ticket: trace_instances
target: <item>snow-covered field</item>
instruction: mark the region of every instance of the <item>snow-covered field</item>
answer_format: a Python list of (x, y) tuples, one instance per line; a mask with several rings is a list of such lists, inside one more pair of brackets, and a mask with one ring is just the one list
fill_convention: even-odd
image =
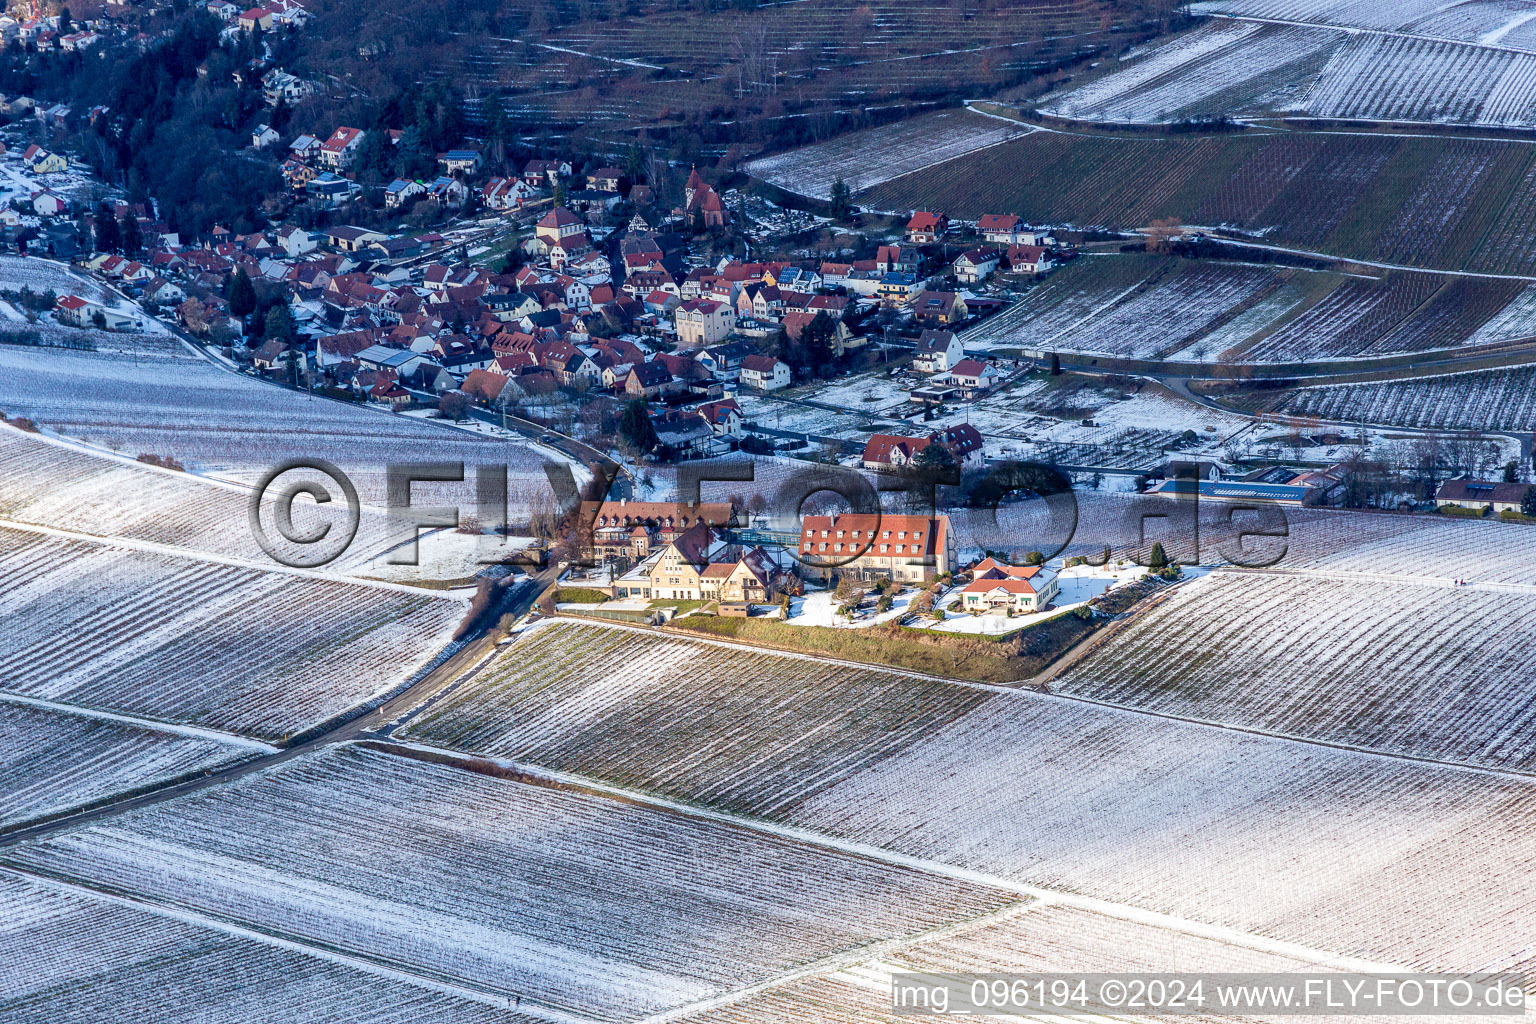
[(1148, 123), (1203, 116), (1290, 113), (1322, 117), (1526, 127), (1536, 123), (1536, 32), (1526, 9), (1497, 0), (1474, 0), (1456, 5), (1279, 0), (1205, 0), (1192, 5), (1196, 13), (1225, 14), (1179, 36), (1132, 51), (1104, 73), (1044, 98), (1041, 109), (1064, 116), (1095, 120)]
[(876, 940), (911, 935), (1017, 903), (1016, 893), (764, 835), (724, 823), (627, 803), (588, 792), (502, 778), (378, 750), (346, 746), (316, 753), (229, 784), (9, 851), (6, 862), (243, 927), (273, 931), (343, 954), (587, 1020), (630, 1019), (775, 977), (782, 972)]
[(1524, 866), (1536, 853), (1532, 780), (1337, 749), (1080, 703), (1064, 697), (959, 684), (927, 683), (895, 673), (838, 668), (823, 662), (656, 637), (640, 645), (617, 629), (563, 625), (557, 634), (534, 631), (526, 655), (512, 647), (492, 682), (478, 683), (411, 728), (414, 735), (443, 744), (480, 749), (694, 802), (722, 806), (836, 837), (1016, 880), (1340, 953), (1432, 969), (1501, 969), (1529, 961), (1529, 941), (1523, 922), (1532, 901)]
[(1536, 682), (1522, 667), (1524, 639), (1536, 634), (1536, 563), (1526, 563), (1532, 582), (1513, 592), (1505, 587), (1455, 586), (1450, 581), (1413, 579), (1417, 573), (1438, 576), (1439, 566), (1405, 559), (1399, 579), (1350, 577), (1324, 570), (1298, 575), (1217, 572), (1178, 588), (1054, 684), (1065, 692), (1177, 716), (1216, 720), (1273, 732), (1417, 756), (1528, 771), (1536, 767), (1536, 736), (1528, 726)]
[[(618, 628), (553, 621), (527, 632), (485, 673), (407, 724), (403, 737), (469, 752), (526, 761), (582, 774), (602, 775), (621, 760), (627, 765), (618, 776), (625, 784), (750, 812), (768, 812), (826, 786), (867, 759), (901, 748), (985, 699), (985, 694), (896, 675)], [(670, 774), (674, 761), (686, 751), (692, 765), (686, 776)], [(693, 705), (708, 691), (716, 693), (712, 710)], [(695, 695), (679, 704), (675, 687), (690, 688)], [(728, 692), (715, 687), (724, 679), (732, 680)], [(658, 727), (670, 737), (657, 746)]]
[(1357, 422), (1393, 426), (1455, 430), (1536, 431), (1536, 369), (1527, 366), (1392, 382), (1340, 385), (1299, 389), (1279, 407), (1284, 413), (1339, 422)]
[[(262, 567), (276, 564), (256, 540), (249, 522), (250, 488), (157, 468), (103, 454), (63, 440), (0, 427), (0, 519), (108, 538), (169, 546), (179, 550), (236, 559)], [(394, 565), (387, 561), (412, 532), (374, 507), (361, 508), (355, 539), (339, 557), (323, 566), (326, 571), (403, 583), (465, 579), (484, 567), (479, 560), (505, 556), (494, 540), (445, 530), (423, 532), (418, 544), (418, 566)], [(293, 503), (295, 528), (309, 535), (327, 523), (339, 536), (349, 522), (336, 483), (318, 474), (284, 474), (280, 483), (312, 478), (332, 495), (332, 504), (322, 506), (302, 497)], [(265, 501), (262, 515), (269, 541), (286, 559), (303, 558), (321, 549), (330, 554), (329, 542), (311, 548), (286, 542), (272, 522), (272, 501)], [(514, 536), (506, 547), (522, 543)]]
[(844, 135), (831, 140), (757, 159), (745, 165), (748, 174), (795, 193), (824, 200), (829, 198), (832, 185), (840, 177), (855, 193), (904, 174), (1026, 135), (1033, 129), (1026, 125), (966, 110), (946, 110)]
[[(543, 477), (543, 455), (524, 442), (492, 439), (444, 426), (269, 386), (215, 367), (186, 351), (130, 355), (0, 346), (0, 409), (12, 416), (25, 416), (58, 433), (134, 457), (143, 453), (174, 457), (189, 469), (253, 483), (268, 468), (291, 459), (325, 459), (351, 475), (365, 503), (385, 504), (384, 467), (403, 462), (464, 462), (467, 466), (508, 464), (512, 491), (526, 485), (548, 486)], [(446, 504), (436, 487), (416, 487), (417, 502)], [(454, 493), (472, 503), (473, 483), (465, 483)]]
[(37, 705), (0, 694), (0, 822), (0, 827), (11, 827), (34, 818), (61, 813), (113, 795), (227, 765), (260, 753), (260, 745), (222, 739), (216, 734), (157, 729), (152, 723), (136, 724), (126, 720)]
[(265, 737), (288, 736), (393, 689), (446, 644), (465, 611), (465, 602), (443, 595), (270, 572), (91, 541), (70, 540), (5, 527), (0, 530), (0, 577), (8, 582), (0, 598), (0, 616), (9, 624), (0, 636), (0, 687), (20, 695)]
[(548, 1019), (503, 1009), (504, 1000), (455, 991), (430, 979), (347, 959), (170, 910), (150, 908), (55, 881), (0, 871), (0, 1016), (19, 1021), (121, 1024), (127, 1007), (138, 1019), (198, 1024), (352, 1024), (363, 1019), (373, 1024), (531, 1024)]
[(1110, 71), (1079, 86), (1071, 86), (1040, 101), (1041, 109), (1064, 117), (1113, 122), (1166, 122), (1185, 118), (1259, 109), (1284, 108), (1293, 103), (1340, 43), (1340, 34), (1333, 30), (1216, 20), (1161, 44), (1139, 48), (1118, 61)]
[(1364, 277), (1241, 264), (1109, 256), (1081, 259), (1052, 275), (1010, 308), (961, 334), (967, 349), (988, 351), (1071, 352), (1212, 363), (1222, 359), (1238, 362), (1284, 362), (1302, 359), (1334, 359), (1490, 345), (1536, 335), (1536, 311), (1529, 289), (1512, 282), (1411, 273)]

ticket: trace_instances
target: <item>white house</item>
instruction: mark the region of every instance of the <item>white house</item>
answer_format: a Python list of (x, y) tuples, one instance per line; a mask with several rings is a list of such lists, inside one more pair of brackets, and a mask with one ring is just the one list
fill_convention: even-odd
[(958, 282), (973, 284), (986, 280), (996, 269), (1001, 258), (1000, 252), (989, 248), (967, 250), (955, 260), (953, 266), (954, 274)]
[(1059, 593), (1056, 573), (1041, 566), (1010, 566), (987, 558), (973, 569), (973, 582), (961, 590), (961, 608), (974, 614), (1031, 614), (1044, 610)]
[(296, 226), (289, 226), (279, 230), (277, 234), (277, 243), (291, 258), (313, 251), (318, 248), (319, 243), (309, 232)]
[(41, 216), (55, 216), (64, 212), (67, 208), (67, 201), (46, 189), (32, 194), (31, 203), (34, 212)]
[(707, 403), (699, 407), (697, 411), (709, 425), (715, 436), (741, 437), (742, 433), (742, 425), (743, 419), (740, 407), (734, 399), (725, 399)]
[(998, 382), (997, 370), (989, 363), (974, 359), (963, 359), (951, 368), (950, 373), (953, 383), (967, 389), (980, 390), (992, 387)]
[(787, 364), (771, 356), (754, 355), (746, 357), (741, 361), (738, 380), (741, 385), (763, 391), (770, 391), (787, 387), (791, 382), (790, 368)]
[(1009, 262), (1015, 273), (1037, 274), (1048, 273), (1055, 265), (1047, 249), (1042, 246), (1021, 244), (1010, 247), (1008, 254)]
[(385, 208), (390, 210), (397, 209), (413, 197), (425, 194), (427, 190), (425, 185), (419, 180), (395, 179), (384, 189), (384, 202)]
[(1025, 240), (1021, 236), (1029, 230), (1027, 224), (1017, 215), (987, 214), (978, 219), (977, 228), (983, 239), (994, 244), (1005, 246), (1018, 244)]
[(933, 374), (948, 371), (963, 358), (963, 349), (958, 339), (951, 330), (925, 329), (919, 337), (914, 355), (913, 367), (918, 373)]

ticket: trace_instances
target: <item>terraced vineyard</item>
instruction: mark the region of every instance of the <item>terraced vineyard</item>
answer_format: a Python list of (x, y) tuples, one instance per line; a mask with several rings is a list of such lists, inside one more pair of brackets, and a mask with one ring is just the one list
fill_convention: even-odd
[[(553, 645), (537, 629), (505, 653), (492, 686), (478, 687), (406, 731), (414, 739), (505, 751), (525, 761), (610, 781), (634, 784), (706, 805), (731, 807), (824, 834), (976, 871), (1383, 962), (1444, 967), (1471, 962), (1498, 968), (1529, 961), (1529, 942), (1516, 909), (1531, 905), (1522, 865), (1536, 853), (1531, 780), (1345, 751), (1121, 711), (1023, 691), (1003, 692), (936, 683), (922, 706), (913, 707), (914, 683), (888, 672), (880, 688), (827, 679), (827, 667), (805, 659), (761, 654), (761, 669), (688, 651), (658, 656), (653, 649), (604, 676), (546, 677), (536, 665), (556, 652), (566, 660), (587, 652), (613, 665), (611, 629), (569, 625)], [(880, 691), (900, 723), (932, 723), (900, 742), (887, 742)], [(802, 761), (801, 778), (785, 778), (776, 768), (783, 759)], [(1436, 865), (1456, 865), (1454, 886)], [(724, 752), (741, 743), (733, 765)], [(751, 682), (773, 675), (776, 687)]]
[[(8, 427), (0, 427), (0, 521), (45, 527), (101, 538), (172, 547), (181, 552), (232, 558), (260, 567), (280, 568), (282, 564), (315, 565), (315, 554), (336, 556), (322, 565), (326, 572), (410, 584), (466, 580), (484, 569), (482, 562), (504, 558), (512, 548), (489, 536), (483, 538), (447, 531), (425, 535), (417, 546), (417, 565), (391, 565), (390, 558), (403, 557), (416, 529), (375, 506), (364, 504), (353, 521), (336, 481), (324, 473), (299, 470), (281, 475), (261, 505), (261, 519), (272, 554), (258, 542), (249, 517), (250, 490), (245, 486), (151, 467)], [(299, 534), (316, 537), (323, 527), (342, 539), (356, 526), (351, 542), (340, 552), (330, 539), (312, 548), (286, 541), (276, 523), (273, 494), (297, 481), (313, 481), (334, 499), (325, 505), (302, 498), (292, 504), (292, 519)], [(465, 484), (444, 484), (437, 498), (429, 497), (433, 487), (413, 486), (413, 501), (418, 505), (440, 500), (445, 506), (473, 501), (474, 469), (468, 469)], [(547, 480), (540, 489), (527, 484), (510, 486), (508, 504), (515, 545), (519, 509), (550, 500)]]
[[(420, 742), (577, 772), (592, 772), (592, 751), (601, 749), (603, 764), (632, 763), (635, 768), (609, 777), (628, 785), (751, 812), (771, 812), (798, 801), (959, 716), (985, 699), (985, 693), (895, 675), (614, 628), (557, 623), (539, 627), (472, 685), (455, 691), (401, 733)], [(695, 754), (686, 777), (673, 777), (670, 763), (648, 770), (645, 754), (659, 726)], [(733, 678), (732, 694), (708, 708), (677, 700), (674, 690), (695, 672), (700, 680)], [(735, 717), (741, 726), (722, 736), (720, 729)]]
[(631, 1019), (753, 983), (879, 938), (907, 936), (1009, 906), (1019, 897), (1004, 890), (842, 854), (732, 826), (567, 789), (509, 780), (354, 746), (316, 753), (230, 784), (6, 852), (5, 863), (246, 927), (277, 927), (303, 942), (423, 976), (587, 1019)]
[(285, 944), (171, 911), (157, 911), (44, 880), (0, 870), (0, 1017), (20, 1021), (68, 1021), (72, 1024), (120, 1024), (126, 1006), (143, 1019), (208, 1024), (350, 1024), (364, 1018), (374, 1024), (528, 1024), (545, 1019), (501, 1009), (502, 1000), (466, 993), (450, 994), (432, 981)]
[[(508, 466), (514, 487), (521, 480), (543, 483), (543, 456), (527, 443), (492, 439), (447, 427), (268, 386), (186, 355), (96, 353), (0, 346), (0, 409), (15, 417), (26, 417), (61, 434), (135, 456), (143, 454), (172, 457), (184, 465), (252, 483), (270, 468), (293, 459), (325, 459), (352, 475), (365, 502), (385, 505), (384, 467), (393, 462), (445, 461)], [(422, 487), (418, 501), (438, 503), (434, 487)]]
[[(1536, 185), (1536, 147), (1511, 140), (1397, 137), (1385, 135), (1253, 131), (1234, 135), (1141, 137), (1039, 132), (897, 177), (855, 195), (857, 204), (883, 210), (937, 209), (967, 220), (988, 213), (1011, 212), (1037, 223), (1123, 229), (1141, 227), (1158, 218), (1176, 217), (1187, 224), (1249, 232), (1271, 243), (1344, 256), (1435, 269), (1465, 269), (1530, 276), (1536, 273), (1536, 251), (1521, 242), (1532, 204), (1521, 199)], [(841, 148), (856, 144), (857, 134), (838, 141)]]
[(108, 797), (231, 764), (256, 755), (260, 745), (224, 741), (213, 735), (199, 736), (30, 705), (0, 696), (0, 776), (6, 783), (0, 794), (0, 828), (9, 828), (31, 819), (61, 813)]
[(746, 165), (746, 173), (792, 192), (825, 200), (829, 198), (832, 184), (840, 178), (853, 189), (867, 188), (928, 165), (962, 156), (1028, 133), (1031, 129), (1022, 124), (961, 109), (920, 116), (827, 142), (758, 159)]
[(0, 528), (0, 613), (9, 625), (0, 636), (0, 687), (17, 694), (264, 737), (287, 736), (391, 690), (447, 643), (466, 606), (462, 600), (433, 595), (250, 569)]
[[(1041, 101), (1041, 109), (1060, 116), (1103, 121), (1161, 123), (1194, 116), (1251, 116), (1275, 113), (1351, 119), (1524, 127), (1536, 124), (1536, 53), (1508, 38), (1528, 26), (1521, 7), (1492, 0), (1477, 0), (1425, 10), (1414, 4), (1279, 5), (1232, 0), (1195, 3), (1196, 11), (1270, 20), (1210, 20), (1178, 36), (1144, 46)], [(1394, 31), (1355, 31), (1379, 26), (1382, 21), (1394, 23)], [(1364, 7), (1385, 7), (1385, 19)], [(1402, 15), (1419, 9), (1424, 18)]]
[(1064, 692), (1177, 716), (1221, 721), (1268, 731), (1404, 754), (1528, 771), (1536, 769), (1536, 733), (1529, 726), (1536, 685), (1521, 669), (1520, 638), (1536, 632), (1536, 613), (1529, 610), (1529, 592), (1450, 587), (1445, 581), (1338, 579), (1316, 574), (1289, 576), (1222, 572), (1177, 589), (1055, 684)]
[(1232, 360), (1262, 362), (1339, 359), (1502, 343), (1536, 335), (1536, 311), (1530, 287), (1516, 281), (1391, 272), (1371, 277), (1132, 254), (1081, 257), (1029, 290), (1016, 305), (966, 331), (962, 341), (975, 348), (1041, 350), (1196, 361)]
[(1057, 116), (1104, 122), (1161, 123), (1186, 118), (1288, 107), (1298, 100), (1341, 43), (1340, 33), (1327, 29), (1212, 20), (1187, 33), (1140, 47), (1106, 66), (1098, 76), (1041, 99), (1039, 109)]
[(1536, 430), (1536, 369), (1527, 366), (1400, 381), (1297, 389), (1277, 408), (1288, 414), (1313, 417), (1329, 421), (1454, 430)]

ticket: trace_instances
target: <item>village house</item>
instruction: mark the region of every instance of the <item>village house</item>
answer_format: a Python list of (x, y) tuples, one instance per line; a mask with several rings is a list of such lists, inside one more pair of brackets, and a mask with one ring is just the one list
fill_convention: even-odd
[(355, 160), (365, 134), (361, 129), (343, 126), (338, 128), (320, 145), (316, 158), (321, 165), (335, 172), (339, 172), (349, 169)]
[(266, 8), (256, 7), (245, 10), (239, 15), (238, 25), (241, 30), (251, 32), (259, 28), (263, 31), (270, 31), (273, 26), (274, 11)]
[(325, 236), (327, 243), (341, 252), (355, 252), (367, 247), (375, 242), (384, 240), (387, 236), (380, 232), (370, 229), (360, 227), (343, 225), (326, 229)]
[(128, 330), (136, 325), (135, 318), (74, 295), (65, 295), (55, 300), (55, 318), (58, 322), (79, 328), (93, 328), (115, 331)]
[(1491, 510), (1495, 515), (1506, 511), (1520, 513), (1526, 496), (1534, 485), (1521, 483), (1500, 483), (1457, 477), (1442, 484), (1436, 492), (1435, 503), (1437, 508), (1452, 507)]
[(702, 404), (696, 412), (709, 424), (711, 429), (716, 435), (737, 438), (741, 437), (743, 419), (740, 407), (734, 399), (724, 399)]
[(554, 247), (584, 235), (585, 228), (582, 219), (564, 207), (556, 207), (537, 222), (535, 230), (536, 237), (548, 247)]
[(761, 547), (754, 547), (735, 561), (714, 562), (708, 565), (700, 575), (700, 599), (706, 601), (719, 601), (722, 614), (729, 614), (728, 605), (740, 606), (739, 614), (746, 614), (746, 606), (771, 602), (777, 598), (779, 580), (785, 575)]
[(724, 530), (732, 525), (734, 512), (729, 503), (701, 502), (696, 505), (679, 502), (618, 501), (584, 501), (581, 506), (581, 522), (590, 525), (591, 537), (587, 552), (605, 562), (620, 556), (641, 560), (647, 557), (659, 546), (664, 546), (701, 522)]
[(620, 191), (622, 180), (625, 174), (616, 168), (608, 167), (603, 167), (588, 173), (587, 180), (589, 189), (600, 191), (615, 192)]
[(50, 217), (57, 216), (65, 212), (68, 207), (67, 201), (47, 189), (31, 193), (30, 200), (33, 211), (40, 216)]
[(437, 162), (440, 169), (447, 175), (472, 175), (482, 167), (483, 158), (480, 150), (472, 147), (452, 150), (437, 155)]
[(787, 364), (773, 356), (754, 355), (742, 358), (738, 373), (738, 381), (742, 386), (765, 392), (787, 387), (791, 382), (791, 371)]
[(939, 291), (922, 291), (911, 304), (912, 312), (918, 323), (930, 326), (945, 326), (962, 322), (967, 318), (969, 312), (965, 301), (958, 293)]
[(828, 516), (803, 516), (798, 549), (804, 572), (826, 580), (835, 574), (866, 580), (885, 579), (916, 584), (952, 570), (955, 564), (955, 542), (947, 514), (930, 517), (911, 515), (841, 513)]
[(683, 382), (674, 380), (673, 376), (666, 366), (660, 362), (652, 361), (632, 365), (629, 373), (624, 379), (624, 392), (632, 397), (654, 398), (662, 395), (675, 393), (683, 388)]
[[(262, 93), (265, 104), (270, 107), (275, 107), (282, 103), (293, 105), (317, 92), (319, 88), (317, 83), (302, 79), (295, 75), (280, 69), (271, 69), (261, 79)], [(300, 136), (318, 146), (318, 141), (309, 136)]]
[(1010, 247), (1007, 254), (1011, 271), (1020, 274), (1046, 274), (1055, 266), (1048, 250), (1043, 246), (1019, 244)]
[(993, 248), (971, 249), (958, 256), (953, 264), (953, 270), (956, 280), (961, 283), (974, 284), (984, 281), (996, 270), (1001, 259), (1001, 254)]
[(987, 214), (977, 220), (977, 231), (985, 241), (1006, 247), (1024, 242), (1023, 236), (1028, 230), (1028, 225), (1020, 216), (1009, 214)]
[(950, 369), (950, 380), (968, 392), (976, 392), (988, 389), (998, 383), (998, 374), (992, 364), (977, 359), (964, 359)]
[(520, 208), (526, 202), (537, 195), (537, 191), (520, 178), (510, 177), (493, 177), (482, 186), (481, 197), (483, 203), (488, 209), (503, 211)]
[(900, 306), (909, 304), (922, 293), (927, 283), (916, 274), (894, 271), (885, 274), (879, 278), (876, 293), (883, 303), (890, 306)]
[(724, 443), (717, 440), (714, 430), (697, 412), (675, 409), (664, 409), (652, 413), (651, 421), (658, 440), (658, 444), (665, 448), (670, 458), (677, 460), (704, 457), (722, 453), (728, 449)]
[(931, 444), (937, 444), (946, 449), (955, 465), (964, 469), (980, 468), (984, 460), (983, 438), (973, 426), (963, 423), (933, 433), (926, 437), (910, 437), (887, 434), (874, 434), (866, 444), (862, 457), (863, 468), (878, 471), (898, 469), (912, 465), (920, 453)]
[(914, 244), (932, 244), (948, 233), (949, 221), (945, 214), (925, 211), (916, 211), (906, 224), (906, 238)]
[(931, 375), (948, 371), (963, 358), (963, 349), (956, 335), (951, 331), (939, 329), (926, 329), (920, 334), (914, 351), (913, 368), (918, 372)]
[(756, 353), (754, 347), (745, 341), (736, 341), (706, 348), (698, 352), (695, 357), (700, 364), (717, 377), (734, 379), (740, 367), (742, 360)]
[(1031, 614), (1045, 610), (1059, 592), (1056, 572), (1041, 566), (1014, 566), (1004, 564), (988, 557), (972, 569), (972, 581), (961, 590), (961, 608), (974, 614), (1008, 615)]
[(384, 192), (384, 205), (387, 210), (395, 210), (413, 198), (426, 194), (426, 186), (421, 181), (404, 179), (395, 179), (386, 186)]
[(287, 226), (279, 230), (276, 237), (278, 246), (290, 257), (296, 257), (312, 251), (318, 248), (319, 243), (308, 231), (296, 226)]
[(41, 174), (62, 172), (68, 169), (68, 160), (64, 155), (46, 151), (40, 146), (32, 144), (23, 152), (23, 161), (28, 170), (35, 174)]
[(561, 178), (569, 177), (572, 172), (571, 164), (563, 160), (531, 159), (525, 165), (522, 172), (522, 178), (529, 185), (536, 188), (548, 188), (558, 184)]
[(677, 337), (680, 344), (695, 347), (708, 347), (724, 340), (735, 329), (735, 317), (728, 303), (705, 299), (694, 299), (680, 304), (674, 312)]
[(614, 583), (614, 597), (621, 599), (629, 597), (650, 599), (685, 600), (700, 600), (701, 574), (710, 563), (712, 555), (724, 555), (727, 545), (708, 523), (696, 521), (692, 526), (664, 542), (660, 550), (649, 556), (638, 566)]

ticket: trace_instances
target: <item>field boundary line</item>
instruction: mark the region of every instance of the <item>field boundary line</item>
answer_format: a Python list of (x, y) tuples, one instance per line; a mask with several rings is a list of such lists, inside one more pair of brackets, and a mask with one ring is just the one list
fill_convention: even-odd
[(114, 546), (151, 554), (156, 554), (259, 572), (294, 576), (421, 597), (430, 597), (467, 604), (467, 597), (448, 590), (440, 590), (378, 580), (286, 566), (277, 563), (267, 564), (245, 559), (150, 541), (123, 537), (107, 537), (0, 517), (0, 530), (9, 529), (104, 546)]
[[(1119, 704), (1050, 689), (1043, 690), (1032, 684), (1034, 677), (1015, 685), (997, 684), (938, 676), (895, 667), (802, 653), (736, 639), (728, 640), (675, 629), (649, 627), (617, 621), (584, 618), (561, 611), (557, 617), (586, 625), (623, 629), (743, 650), (750, 650), (866, 671), (874, 670), (924, 681), (1032, 699), (1074, 701), (1133, 716), (1154, 718), (1222, 731), (1238, 733), (1278, 742), (1333, 749), (1361, 756), (1434, 765), (1448, 770), (1473, 772), (1480, 775), (1507, 778), (1529, 784), (1536, 776), (1536, 771), (1484, 765), (1360, 746), (1325, 739), (1271, 731), (1222, 721), (1155, 711), (1132, 705)], [(1217, 569), (1190, 582), (1215, 576), (1227, 569)]]
[(1056, 901), (1024, 898), (996, 910), (934, 927), (913, 934), (882, 939), (831, 954), (818, 960), (784, 971), (773, 977), (695, 1001), (673, 1009), (635, 1019), (629, 1024), (666, 1024), (728, 1005), (811, 977), (834, 978), (847, 971), (864, 968), (879, 970), (882, 956), (953, 936), (963, 934), (1009, 920), (1055, 904)]
[[(1461, 46), (1476, 50), (1486, 50), (1526, 56), (1536, 56), (1536, 51), (1469, 40), (1361, 26), (1344, 26), (1321, 22), (1314, 22), (1249, 15), (1202, 11), (1203, 16), (1233, 21), (1327, 30), (1350, 36), (1371, 35), (1406, 39)], [(1406, 123), (1439, 124), (1442, 122), (1401, 122)]]
[(732, 826), (873, 861), (1012, 892), (1050, 904), (1069, 907), (1249, 949), (1361, 972), (1402, 972), (1409, 968), (1311, 947), (1219, 925), (1214, 925), (1066, 890), (1058, 890), (839, 837), (801, 826), (788, 825), (694, 804), (523, 761), (463, 753), (423, 744), (375, 741), (385, 745), (411, 747), (451, 761), (487, 763), (557, 785), (581, 788), (612, 798)]
[(0, 702), (20, 705), (42, 710), (122, 724), (137, 728), (254, 750), (267, 754), (276, 754), (281, 748), (257, 739), (203, 727), (184, 725), (22, 695), (12, 692), (0, 692)]
[(1459, 590), (1466, 589), (1521, 594), (1536, 594), (1536, 584), (1496, 581), (1470, 581), (1459, 584), (1451, 577), (1409, 575), (1355, 570), (1334, 570), (1306, 567), (1286, 569), (1272, 566), (1252, 568), (1233, 566), (1224, 571), (1249, 575), (1259, 575), (1329, 579), (1341, 582), (1360, 581)]
[(39, 884), (81, 895), (91, 900), (142, 911), (243, 939), (321, 959), (421, 988), (499, 1009), (516, 1010), (559, 1024), (601, 1024), (597, 1019), (546, 1006), (535, 1001), (513, 1007), (512, 998), (386, 964), (371, 958), (246, 926), (192, 909), (142, 897), (120, 894), (32, 868), (3, 863), (0, 870)]

